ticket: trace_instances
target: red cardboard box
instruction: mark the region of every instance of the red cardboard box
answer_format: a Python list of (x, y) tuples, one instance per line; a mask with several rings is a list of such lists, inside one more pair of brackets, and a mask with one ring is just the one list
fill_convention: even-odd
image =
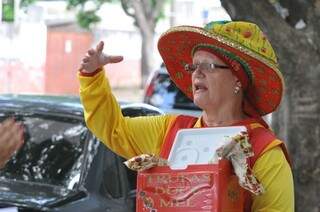
[(185, 169), (181, 170), (173, 170), (166, 166), (152, 168), (138, 173), (137, 184), (137, 212), (176, 212), (180, 211), (187, 212), (243, 212), (244, 208), (244, 191), (239, 185), (237, 176), (234, 173), (230, 162), (226, 160), (221, 160), (218, 164), (190, 165)]

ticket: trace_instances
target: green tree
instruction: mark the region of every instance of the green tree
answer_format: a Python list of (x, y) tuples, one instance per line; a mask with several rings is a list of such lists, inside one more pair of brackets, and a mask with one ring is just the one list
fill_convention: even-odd
[(1, 5), (2, 11), (2, 15), (1, 20), (4, 22), (14, 22), (14, 0), (3, 0)]
[(68, 8), (77, 8), (78, 12), (77, 19), (80, 26), (89, 30), (92, 26), (100, 21), (100, 17), (96, 13), (101, 7), (104, 3), (109, 2), (120, 2), (123, 9), (125, 13), (134, 19), (135, 23), (138, 28), (142, 38), (141, 57), (141, 65), (142, 87), (146, 81), (147, 77), (152, 70), (153, 64), (154, 38), (155, 32), (155, 28), (158, 21), (163, 15), (163, 7), (166, 0), (102, 0), (98, 0), (92, 1), (96, 8), (86, 11), (85, 8), (85, 4), (90, 0), (68, 0)]
[(38, 0), (21, 0), (20, 2), (20, 6), (21, 8), (25, 8), (37, 1)]
[(254, 22), (261, 26), (271, 41), (277, 52), (281, 69), (284, 75), (286, 86), (286, 90), (282, 104), (278, 111), (272, 116), (273, 127), (277, 134), (287, 143), (292, 159), (292, 165), (295, 183), (296, 211), (320, 211), (319, 199), (320, 193), (320, 147), (319, 143), (320, 139), (320, 91), (319, 87), (320, 73), (320, 0), (305, 1), (297, 0), (270, 0), (266, 1), (256, 0), (221, 0), (222, 4), (233, 20), (246, 20)]

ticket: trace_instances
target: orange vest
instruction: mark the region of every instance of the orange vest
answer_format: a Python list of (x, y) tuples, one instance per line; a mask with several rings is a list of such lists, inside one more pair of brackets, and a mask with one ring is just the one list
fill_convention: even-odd
[[(261, 125), (254, 119), (249, 119), (245, 121), (240, 123), (233, 126), (238, 126), (242, 125), (246, 127), (249, 137), (249, 142), (251, 143), (253, 152), (254, 152), (254, 156), (250, 157), (248, 161), (250, 168), (252, 169), (256, 161), (268, 146), (270, 144), (276, 139), (277, 139), (272, 132)], [(160, 153), (160, 157), (167, 159), (169, 156), (170, 151), (174, 141), (174, 139), (178, 130), (188, 128), (193, 128), (198, 118), (190, 116), (180, 115), (174, 121), (171, 125), (169, 130), (168, 130), (163, 143)], [(245, 211), (251, 211), (252, 198), (250, 193), (246, 191), (245, 204)], [(290, 163), (289, 157), (285, 146), (283, 142), (279, 144), (283, 151), (288, 162)]]

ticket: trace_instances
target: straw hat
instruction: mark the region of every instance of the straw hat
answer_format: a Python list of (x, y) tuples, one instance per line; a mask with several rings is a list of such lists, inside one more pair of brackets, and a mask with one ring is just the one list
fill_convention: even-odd
[[(283, 94), (284, 86), (284, 80), (279, 68), (275, 53), (270, 43), (258, 26), (252, 23), (247, 22), (227, 21), (221, 21), (217, 22), (212, 22), (208, 24), (203, 28), (192, 26), (180, 26), (174, 27), (163, 33), (158, 42), (158, 48), (160, 53), (167, 68), (171, 78), (175, 83), (188, 97), (193, 98), (192, 91), (191, 75), (185, 69), (185, 65), (192, 63), (193, 53), (199, 48), (207, 48), (212, 50), (218, 54), (227, 57), (241, 65), (241, 69), (236, 69), (231, 66), (231, 70), (238, 76), (244, 75), (247, 81), (245, 92), (245, 98), (260, 116), (273, 112), (279, 105)], [(250, 114), (252, 109), (245, 105), (244, 111)], [(242, 73), (236, 73), (237, 71)]]

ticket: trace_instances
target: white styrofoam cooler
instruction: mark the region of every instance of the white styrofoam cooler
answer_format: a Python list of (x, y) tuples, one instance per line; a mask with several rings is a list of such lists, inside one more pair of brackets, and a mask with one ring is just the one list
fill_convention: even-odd
[(231, 137), (235, 136), (246, 130), (246, 127), (242, 126), (235, 126), (233, 127), (225, 127), (203, 128), (199, 128), (183, 129), (179, 130), (176, 136), (168, 158), (168, 161), (172, 169), (185, 169), (188, 165), (195, 164), (207, 164), (212, 161), (215, 155), (215, 152), (218, 148), (227, 143), (231, 141)]

